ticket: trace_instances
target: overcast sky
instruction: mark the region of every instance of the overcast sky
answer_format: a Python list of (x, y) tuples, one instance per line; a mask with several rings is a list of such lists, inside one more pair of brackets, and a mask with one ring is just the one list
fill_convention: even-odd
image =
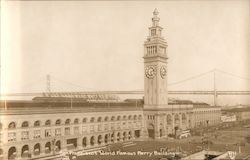
[[(91, 2), (87, 1), (25, 1), (21, 2), (15, 1), (2, 2), (1, 19), (1, 88), (2, 92), (44, 92), (46, 88), (46, 75), (51, 74), (51, 91), (58, 91), (114, 90), (142, 90), (144, 77), (143, 60), (143, 44), (148, 35), (148, 29), (151, 25), (152, 12), (156, 7), (159, 11), (160, 25), (164, 28), (163, 35), (168, 43), (168, 83), (176, 82), (216, 68), (243, 77), (250, 77), (249, 30), (249, 0), (197, 1), (185, 1), (107, 1), (102, 2), (98, 1)], [(250, 81), (245, 80), (218, 73), (216, 78), (218, 90), (250, 90)], [(200, 78), (177, 85), (169, 86), (169, 90), (213, 90), (213, 74), (211, 73)], [(250, 96), (241, 98), (234, 96), (220, 97), (220, 103), (249, 103)], [(204, 100), (200, 96), (195, 100)], [(209, 98), (203, 101), (213, 100)]]

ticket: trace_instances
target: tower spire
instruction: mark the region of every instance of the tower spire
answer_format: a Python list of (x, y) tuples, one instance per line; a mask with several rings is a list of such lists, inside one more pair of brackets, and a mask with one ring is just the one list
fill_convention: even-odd
[(159, 26), (159, 24), (160, 18), (158, 17), (159, 13), (157, 9), (155, 8), (154, 12), (153, 10), (152, 26), (150, 27), (149, 28), (150, 33), (149, 34), (149, 39), (150, 37), (153, 38), (159, 37), (164, 38), (162, 37), (161, 36), (161, 32), (163, 28)]
[(159, 22), (160, 18), (158, 16), (159, 12), (158, 11), (156, 7), (153, 13), (154, 17), (152, 19), (153, 25), (151, 26), (155, 27), (159, 25)]

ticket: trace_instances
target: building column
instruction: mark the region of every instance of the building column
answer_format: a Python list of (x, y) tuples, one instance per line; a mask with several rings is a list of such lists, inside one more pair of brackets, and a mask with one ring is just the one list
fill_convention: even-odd
[(97, 136), (93, 136), (95, 137), (94, 140), (95, 144), (94, 142), (94, 146), (98, 146), (99, 145), (98, 142), (98, 135), (95, 135)]
[(160, 123), (159, 118), (160, 118), (158, 114), (157, 116), (155, 113), (154, 117), (155, 115), (155, 121), (154, 126), (155, 128), (154, 129), (155, 139), (159, 139), (160, 137), (160, 125), (159, 121)]
[(176, 114), (172, 115), (172, 134), (175, 134), (175, 119), (174, 115)]
[(17, 147), (16, 145), (16, 158), (14, 159), (22, 159), (21, 155), (22, 153), (22, 146), (18, 145)]
[(84, 137), (78, 137), (77, 140), (77, 149), (81, 149), (82, 147), (82, 138)]
[(135, 130), (131, 130), (131, 139), (135, 139)]
[(85, 148), (89, 147), (90, 145), (90, 136), (85, 136), (86, 138), (86, 147)]
[(165, 119), (167, 119), (166, 115), (167, 114), (163, 115), (163, 133), (162, 137), (167, 137), (167, 120)]
[(42, 141), (40, 144), (40, 154), (39, 155), (46, 153), (45, 152), (45, 145)]
[(109, 143), (105, 143), (105, 137), (106, 133), (103, 133), (102, 136), (102, 145), (105, 145)]
[(144, 114), (142, 121), (142, 130), (141, 137), (144, 138), (148, 138), (148, 133), (147, 122), (148, 116)]
[(123, 131), (121, 131), (120, 134), (120, 142), (121, 142), (125, 141), (123, 140), (124, 136), (123, 135)]
[(116, 143), (117, 141), (117, 132), (113, 132), (114, 136), (113, 137), (113, 142)]
[(180, 129), (183, 130), (182, 118), (182, 114), (183, 113), (179, 114), (179, 120), (180, 118), (179, 124), (180, 122), (179, 126), (180, 124)]
[(107, 135), (107, 144), (110, 144), (111, 142), (111, 133), (106, 133)]
[(67, 143), (65, 138), (64, 138), (62, 139), (61, 140), (61, 150), (66, 149), (67, 149)]

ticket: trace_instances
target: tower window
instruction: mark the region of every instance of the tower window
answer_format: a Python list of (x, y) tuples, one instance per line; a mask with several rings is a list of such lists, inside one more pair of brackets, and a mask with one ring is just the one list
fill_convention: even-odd
[(152, 29), (151, 32), (151, 36), (155, 36), (156, 34), (156, 29)]

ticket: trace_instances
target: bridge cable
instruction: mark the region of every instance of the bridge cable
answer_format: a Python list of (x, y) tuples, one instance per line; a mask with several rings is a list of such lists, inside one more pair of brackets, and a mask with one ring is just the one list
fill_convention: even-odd
[(189, 81), (203, 76), (212, 72), (214, 72), (214, 69), (209, 71), (193, 76), (183, 80), (171, 83), (167, 84), (170, 86), (171, 85), (175, 85), (186, 82), (187, 81)]
[(237, 78), (250, 81), (250, 78), (248, 78), (240, 76), (227, 72), (223, 71), (224, 70), (214, 69), (217, 71), (221, 73), (223, 73), (227, 75), (229, 75), (233, 77), (237, 77)]

